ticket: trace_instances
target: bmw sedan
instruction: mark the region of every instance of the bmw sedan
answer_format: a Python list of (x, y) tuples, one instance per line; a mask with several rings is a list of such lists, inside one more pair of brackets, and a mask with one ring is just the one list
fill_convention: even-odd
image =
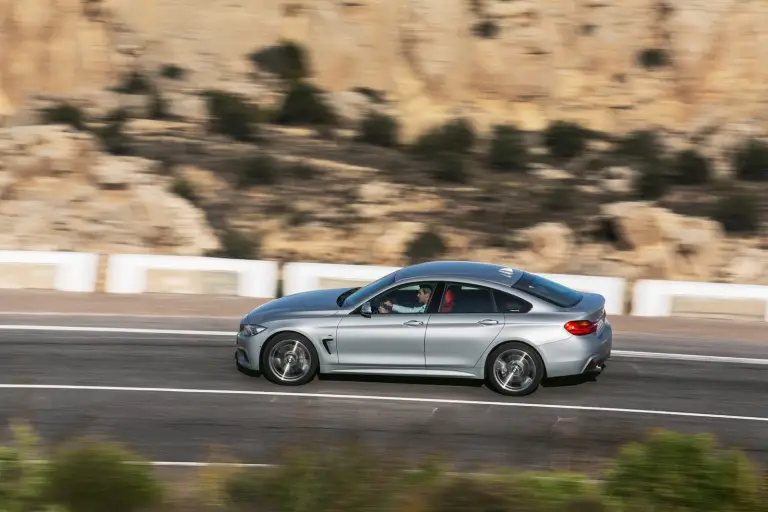
[(536, 390), (543, 379), (602, 371), (612, 349), (612, 328), (604, 313), (605, 299), (601, 294), (581, 292), (525, 271), (486, 263), (441, 261), (407, 266), (360, 288), (315, 290), (282, 297), (257, 307), (242, 318), (236, 338), (235, 364), (243, 372), (261, 374), (279, 385), (296, 386), (309, 382), (318, 374), (356, 374), (480, 379), (498, 393), (513, 396), (528, 395)]

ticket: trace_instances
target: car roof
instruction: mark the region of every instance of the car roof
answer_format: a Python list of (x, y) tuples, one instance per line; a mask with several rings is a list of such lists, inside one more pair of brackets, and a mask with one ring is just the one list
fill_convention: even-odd
[(525, 273), (517, 268), (480, 262), (460, 261), (434, 261), (412, 265), (399, 269), (395, 275), (395, 281), (417, 279), (454, 278), (469, 278), (497, 283), (508, 286), (513, 284)]

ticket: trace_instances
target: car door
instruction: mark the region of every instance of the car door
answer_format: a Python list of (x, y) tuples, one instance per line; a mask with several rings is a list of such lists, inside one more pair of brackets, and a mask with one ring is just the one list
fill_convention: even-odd
[(427, 306), (419, 313), (396, 312), (382, 313), (378, 311), (379, 305), (389, 298), (396, 304), (411, 306), (421, 306), (416, 297), (426, 289), (430, 287), (430, 294), (435, 288), (434, 283), (409, 283), (388, 291), (371, 301), (373, 312), (369, 317), (356, 312), (342, 318), (337, 328), (337, 345), (340, 365), (352, 367), (385, 368), (425, 368), (424, 346), (426, 331), (429, 315)]
[(504, 314), (497, 311), (493, 291), (489, 288), (458, 282), (448, 282), (445, 286), (440, 307), (430, 316), (426, 331), (425, 350), (425, 363), (428, 368), (453, 367), (474, 367), (488, 346), (498, 335), (504, 326), (505, 318)]

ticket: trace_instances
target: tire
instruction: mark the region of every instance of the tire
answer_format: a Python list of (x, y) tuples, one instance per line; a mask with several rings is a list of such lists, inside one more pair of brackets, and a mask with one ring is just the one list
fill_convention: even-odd
[[(503, 343), (494, 349), (489, 355), (485, 367), (485, 378), (487, 386), (499, 394), (510, 396), (528, 396), (537, 390), (543, 378), (545, 370), (543, 361), (537, 352), (526, 344), (517, 342)], [(526, 384), (522, 386), (513, 386), (511, 382), (505, 387), (502, 381), (504, 377), (509, 375), (508, 371), (514, 371), (515, 367), (524, 377), (519, 384)], [(503, 363), (505, 360), (516, 364), (511, 369), (509, 364), (504, 368), (497, 368), (497, 362)]]
[[(279, 333), (265, 344), (261, 359), (261, 365), (264, 376), (273, 383), (285, 386), (299, 386), (308, 383), (315, 377), (319, 364), (317, 353), (312, 343), (305, 337), (296, 333)], [(288, 364), (288, 375), (284, 378), (281, 371), (286, 369), (286, 363), (292, 354), (294, 358), (293, 362)]]

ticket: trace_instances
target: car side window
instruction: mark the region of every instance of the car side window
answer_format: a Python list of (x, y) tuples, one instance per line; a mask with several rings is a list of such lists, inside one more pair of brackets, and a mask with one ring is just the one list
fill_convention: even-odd
[(526, 313), (532, 309), (532, 304), (514, 295), (495, 290), (494, 291), (495, 301), (498, 312), (503, 313)]
[(387, 291), (378, 296), (371, 301), (371, 309), (374, 314), (428, 314), (430, 305), (438, 283), (434, 282), (417, 282), (403, 285)]
[(438, 313), (457, 314), (467, 313), (488, 314), (493, 314), (497, 312), (493, 291), (487, 288), (478, 286), (459, 283), (447, 283)]

